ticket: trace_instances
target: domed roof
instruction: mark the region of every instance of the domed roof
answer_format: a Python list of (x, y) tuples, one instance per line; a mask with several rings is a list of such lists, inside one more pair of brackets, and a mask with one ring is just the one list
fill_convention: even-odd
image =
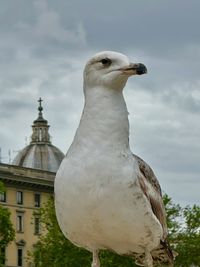
[(55, 172), (57, 171), (61, 162), (64, 157), (64, 155), (58, 148), (53, 145), (50, 140), (50, 136), (48, 131), (49, 127), (48, 122), (43, 117), (42, 111), (43, 109), (41, 103), (42, 102), (41, 98), (38, 100), (39, 104), (38, 110), (39, 112), (38, 117), (33, 123), (32, 127), (33, 131), (30, 144), (20, 151), (14, 159), (12, 163), (13, 165), (44, 170)]

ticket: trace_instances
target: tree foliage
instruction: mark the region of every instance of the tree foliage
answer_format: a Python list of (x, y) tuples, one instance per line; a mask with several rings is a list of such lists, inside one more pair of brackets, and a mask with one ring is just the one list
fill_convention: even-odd
[[(10, 242), (14, 240), (15, 234), (15, 232), (12, 223), (10, 219), (10, 211), (6, 208), (0, 205), (0, 265), (1, 267), (1, 263), (4, 262), (5, 258), (5, 256), (2, 252)], [(5, 192), (5, 189), (2, 183), (0, 181), (0, 193)]]
[(166, 194), (164, 197), (164, 201), (166, 209), (168, 226), (169, 232), (169, 236), (170, 242), (178, 254), (175, 263), (175, 267), (181, 267), (200, 266), (200, 210), (200, 206), (195, 205), (191, 206), (193, 207), (187, 206), (183, 208), (179, 205), (173, 203), (171, 199)]
[[(40, 211), (41, 220), (44, 227), (45, 231), (40, 237), (40, 239), (33, 252), (29, 252), (29, 261), (33, 261), (36, 267), (44, 267), (48, 266), (53, 267), (78, 267), (82, 266), (86, 267), (90, 267), (92, 258), (90, 253), (83, 249), (76, 247), (65, 238), (61, 232), (56, 219), (53, 199), (50, 199), (46, 205)], [(188, 206), (184, 208), (177, 204), (174, 204), (171, 199), (166, 195), (164, 195), (164, 202), (166, 209), (170, 243), (174, 249), (179, 255), (177, 256), (175, 266), (178, 267), (189, 267), (193, 264), (196, 266), (200, 266), (200, 211), (200, 207), (196, 205), (192, 207)], [(136, 266), (130, 257), (120, 256), (108, 251), (104, 251), (100, 252), (101, 264), (102, 267), (132, 267)]]

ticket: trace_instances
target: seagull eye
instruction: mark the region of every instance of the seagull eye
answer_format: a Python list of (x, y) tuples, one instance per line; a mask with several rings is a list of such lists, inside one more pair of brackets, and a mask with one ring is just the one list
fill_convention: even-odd
[(109, 58), (105, 58), (100, 61), (104, 66), (110, 66), (112, 62)]

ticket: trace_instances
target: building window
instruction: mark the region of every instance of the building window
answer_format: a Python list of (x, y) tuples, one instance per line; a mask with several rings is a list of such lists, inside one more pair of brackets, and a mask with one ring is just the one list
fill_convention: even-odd
[(17, 204), (18, 204), (22, 205), (23, 203), (23, 192), (21, 191), (17, 191)]
[(0, 192), (0, 202), (6, 202), (6, 192)]
[(39, 217), (35, 217), (34, 222), (35, 220), (34, 226), (35, 230), (34, 228), (34, 233), (35, 235), (39, 235), (40, 233), (40, 218)]
[(17, 251), (17, 266), (19, 266), (19, 267), (23, 266), (23, 249), (22, 248), (18, 248)]
[(23, 227), (24, 229), (23, 225), (24, 226), (23, 220), (24, 218), (24, 214), (22, 213), (17, 213), (17, 232), (23, 232)]
[(40, 128), (39, 131), (39, 141), (42, 141), (42, 128)]
[(34, 196), (34, 203), (35, 207), (40, 207), (41, 203), (41, 195), (39, 193), (35, 193)]

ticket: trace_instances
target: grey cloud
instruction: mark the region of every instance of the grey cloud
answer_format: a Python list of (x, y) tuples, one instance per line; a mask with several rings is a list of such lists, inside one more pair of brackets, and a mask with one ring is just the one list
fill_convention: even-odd
[[(17, 150), (25, 146), (25, 137), (32, 135), (30, 126), (37, 115), (37, 99), (41, 96), (44, 100), (44, 115), (51, 125), (50, 132), (53, 137), (53, 143), (59, 147), (66, 153), (78, 125), (83, 105), (82, 78), (82, 72), (86, 59), (100, 50), (116, 50), (128, 55), (132, 61), (142, 62), (148, 66), (148, 75), (130, 79), (124, 92), (130, 114), (131, 136), (131, 142), (134, 153), (143, 157), (155, 170), (164, 190), (182, 203), (198, 203), (199, 168), (200, 150), (199, 140), (200, 132), (199, 120), (200, 104), (200, 81), (199, 77), (200, 61), (200, 37), (198, 33), (200, 2), (195, 0), (188, 1), (184, 0), (163, 2), (154, 0), (149, 3), (145, 0), (137, 1), (127, 0), (126, 4), (121, 1), (116, 1), (113, 8), (113, 2), (104, 0), (97, 2), (90, 0), (59, 1), (41, 0), (28, 1), (24, 0), (13, 1), (8, 0), (2, 3), (0, 11), (0, 126), (0, 146), (6, 155), (8, 149)], [(181, 183), (182, 189), (176, 192)], [(192, 192), (188, 192), (187, 188), (191, 188)]]
[[(199, 41), (199, 36), (195, 27), (199, 21), (199, 15), (197, 10), (199, 9), (200, 5), (197, 1), (178, 1), (174, 2), (170, 1), (166, 2), (150, 1), (152, 2), (142, 1), (127, 1), (125, 4), (120, 1), (115, 1), (115, 8), (113, 9), (113, 2), (102, 1), (97, 4), (91, 1), (81, 4), (77, 0), (74, 5), (69, 7), (73, 10), (79, 5), (78, 15), (83, 18), (83, 22), (88, 30), (88, 40), (92, 45), (100, 48), (105, 46), (110, 47), (113, 49), (121, 49), (121, 47), (128, 47), (133, 49), (138, 47), (142, 50), (158, 55), (162, 55), (165, 57), (172, 57), (183, 45), (194, 43)], [(90, 22), (92, 18), (93, 23)], [(73, 14), (78, 12), (72, 12)], [(187, 40), (185, 37), (187, 34)]]

